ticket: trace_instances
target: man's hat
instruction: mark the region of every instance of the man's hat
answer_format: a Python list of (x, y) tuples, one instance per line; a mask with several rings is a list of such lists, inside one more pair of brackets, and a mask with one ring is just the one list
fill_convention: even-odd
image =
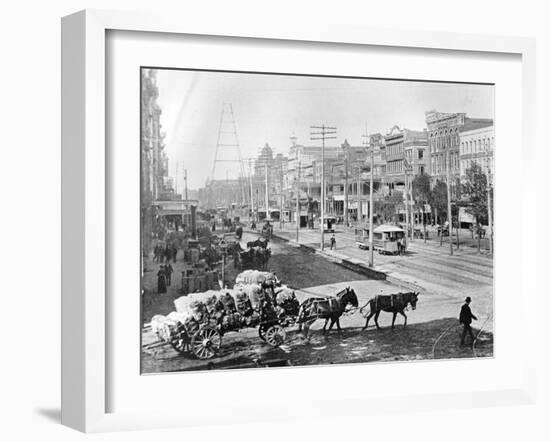
[(465, 302), (471, 302), (471, 297), (467, 296), (469, 297), (466, 297)]

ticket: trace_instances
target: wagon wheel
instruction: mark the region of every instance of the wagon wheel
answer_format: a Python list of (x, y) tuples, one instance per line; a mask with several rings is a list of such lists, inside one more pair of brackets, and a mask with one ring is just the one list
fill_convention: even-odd
[(277, 325), (270, 326), (265, 332), (265, 340), (270, 346), (276, 347), (280, 345), (285, 341), (286, 337), (286, 332), (284, 328), (280, 325), (276, 324)]
[(195, 335), (191, 338), (191, 350), (196, 357), (200, 359), (209, 359), (215, 356), (215, 354), (220, 350), (222, 339), (221, 334), (214, 328), (210, 326), (206, 326), (199, 329)]
[(178, 353), (182, 354), (189, 351), (189, 336), (181, 323), (178, 328), (176, 333), (172, 336), (170, 340), (170, 344)]
[(175, 350), (181, 354), (183, 354), (189, 351), (189, 342), (188, 338), (183, 336), (184, 335), (180, 335), (172, 338), (170, 342), (170, 344), (174, 349)]
[(266, 337), (265, 335), (266, 331), (264, 326), (262, 325), (260, 325), (258, 329), (258, 334), (260, 338), (264, 341), (266, 341)]

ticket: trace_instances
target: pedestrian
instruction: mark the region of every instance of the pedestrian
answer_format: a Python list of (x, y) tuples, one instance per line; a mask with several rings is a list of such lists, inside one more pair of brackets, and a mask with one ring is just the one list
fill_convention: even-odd
[(336, 241), (334, 233), (333, 233), (330, 239), (330, 248), (332, 251), (334, 247), (335, 250), (336, 242)]
[(159, 294), (163, 294), (167, 292), (166, 279), (166, 273), (164, 267), (164, 265), (161, 265), (157, 274), (157, 289)]
[(167, 286), (171, 286), (171, 276), (174, 271), (173, 268), (170, 263), (169, 263), (164, 266), (166, 278), (166, 284)]
[(477, 320), (477, 317), (472, 313), (470, 307), (471, 299), (468, 295), (465, 300), (465, 303), (462, 305), (459, 318), (460, 323), (463, 324), (463, 330), (460, 344), (461, 346), (465, 345), (465, 340), (466, 334), (469, 334), (471, 340), (471, 344), (473, 347), (474, 338), (471, 326), (472, 319)]
[(172, 259), (175, 264), (176, 262), (176, 260), (178, 249), (174, 244), (172, 247)]

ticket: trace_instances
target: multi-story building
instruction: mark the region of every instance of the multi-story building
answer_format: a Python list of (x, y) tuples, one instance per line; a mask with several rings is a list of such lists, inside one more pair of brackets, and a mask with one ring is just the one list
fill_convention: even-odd
[(488, 120), (486, 124), (473, 128), (469, 128), (469, 125), (465, 125), (460, 132), (460, 146), (459, 150), (460, 170), (460, 175), (463, 176), (466, 174), (466, 170), (471, 167), (473, 163), (477, 163), (488, 177), (491, 177), (494, 172), (493, 153), (494, 155), (494, 127), (492, 120)]
[[(280, 153), (274, 155), (271, 147), (266, 143), (260, 152), (257, 158), (254, 162), (254, 175), (252, 179), (253, 194), (254, 204), (257, 209), (262, 212), (262, 216), (266, 212), (266, 207), (270, 216), (277, 218), (280, 216), (280, 207), (282, 202), (284, 206), (286, 195), (286, 191), (288, 187), (288, 158)], [(268, 199), (268, 203), (266, 205), (266, 195)]]
[(430, 159), (430, 174), (434, 180), (447, 181), (447, 166), (448, 168), (449, 177), (453, 183), (460, 175), (460, 154), (461, 132), (482, 128), (492, 124), (492, 120), (466, 117), (466, 113), (441, 113), (434, 110), (426, 112), (426, 121), (428, 128)]
[(429, 173), (429, 164), (428, 135), (426, 131), (417, 131), (406, 129), (401, 129), (397, 126), (393, 126), (384, 137), (385, 145), (386, 171), (386, 182), (390, 189), (400, 189), (404, 187), (406, 182), (406, 172), (412, 178), (417, 175), (421, 175)]
[(156, 81), (156, 71), (151, 69), (143, 69), (142, 73), (141, 106), (141, 219), (143, 252), (148, 253), (150, 249), (153, 233), (159, 228), (156, 224), (158, 217), (153, 202), (158, 199), (167, 189), (165, 180), (168, 176), (168, 161), (164, 149), (164, 135), (161, 131), (160, 117), (162, 112), (157, 102), (158, 94), (158, 87)]

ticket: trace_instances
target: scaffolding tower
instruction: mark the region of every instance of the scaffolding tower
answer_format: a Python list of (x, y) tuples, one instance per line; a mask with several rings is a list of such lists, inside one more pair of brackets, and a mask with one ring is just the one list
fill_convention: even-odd
[(242, 181), (246, 179), (245, 169), (241, 153), (235, 118), (233, 108), (231, 103), (222, 103), (222, 107), (217, 140), (214, 158), (210, 180), (211, 185), (216, 180), (228, 179), (229, 176), (227, 168), (223, 177), (216, 177), (217, 168), (219, 173), (218, 163), (227, 163), (238, 164), (238, 169), (235, 171), (239, 174), (238, 177), (231, 177), (238, 179), (240, 186), (240, 203), (241, 207), (246, 203), (245, 191), (245, 186)]

